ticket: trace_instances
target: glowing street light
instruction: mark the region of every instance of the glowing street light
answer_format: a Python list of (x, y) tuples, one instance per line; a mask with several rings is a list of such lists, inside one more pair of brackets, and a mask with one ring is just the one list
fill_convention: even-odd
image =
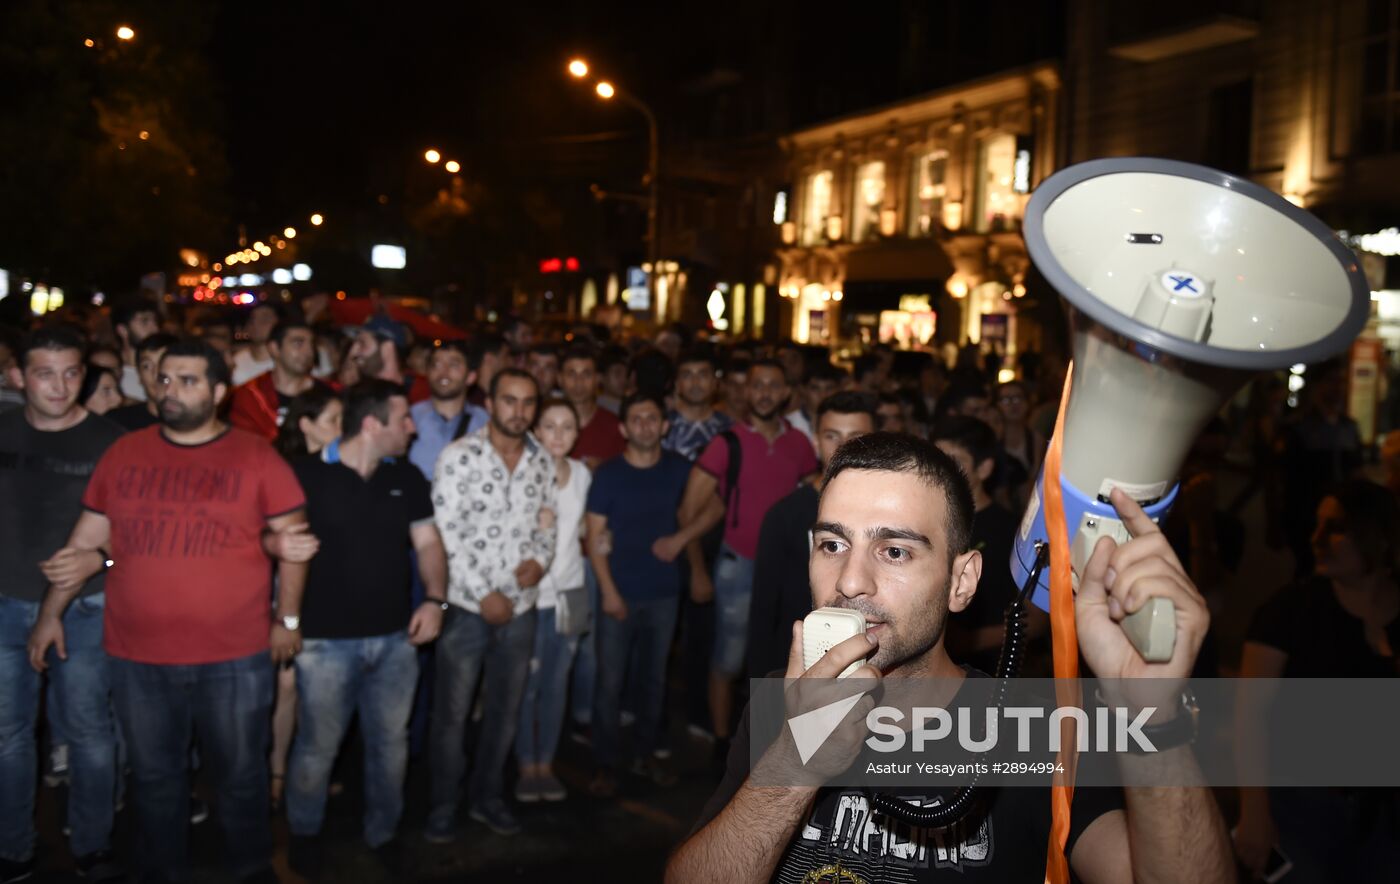
[(601, 81), (596, 84), (595, 89), (598, 96), (605, 100), (610, 100), (615, 96), (616, 91), (613, 85), (607, 81)]
[(284, 229), (283, 233), (286, 238), (289, 239), (295, 238), (297, 232), (294, 228), (289, 226)]
[(121, 25), (116, 30), (116, 36), (123, 41), (129, 41), (135, 38), (135, 32), (129, 25)]
[(95, 40), (88, 38), (83, 41), (86, 48), (94, 48), (95, 44)]
[(324, 219), (322, 215), (318, 213), (310, 215), (310, 223), (314, 226), (318, 226), (322, 225)]
[(588, 75), (589, 67), (585, 60), (579, 58), (575, 58), (570, 61), (568, 65), (568, 71), (570, 75), (578, 79), (582, 79)]
[(424, 155), (424, 159), (430, 164), (435, 164), (439, 162), (441, 158), (441, 154), (435, 149), (429, 148)]
[(459, 172), (461, 168), (460, 164), (454, 160), (449, 160), (444, 165), (445, 170), (451, 174), (455, 174)]

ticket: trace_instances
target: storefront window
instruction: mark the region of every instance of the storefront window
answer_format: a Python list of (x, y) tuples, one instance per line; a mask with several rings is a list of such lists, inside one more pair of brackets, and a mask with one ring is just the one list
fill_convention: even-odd
[(818, 245), (824, 241), (826, 218), (830, 214), (833, 178), (833, 171), (825, 170), (813, 174), (807, 179), (804, 201), (802, 237), (802, 244), (806, 246)]
[(946, 191), (945, 179), (948, 153), (944, 150), (936, 150), (914, 157), (910, 176), (911, 188), (909, 204), (908, 236), (913, 237), (931, 237), (941, 222)]
[(853, 242), (864, 242), (878, 240), (880, 233), (880, 217), (885, 195), (885, 164), (881, 160), (862, 164), (858, 169), (855, 186), (853, 223), (851, 233)]
[(1019, 214), (1020, 200), (1013, 187), (1016, 140), (1011, 134), (998, 134), (983, 140), (979, 147), (979, 152), (975, 223), (977, 232), (999, 231), (1013, 229), (1015, 219)]

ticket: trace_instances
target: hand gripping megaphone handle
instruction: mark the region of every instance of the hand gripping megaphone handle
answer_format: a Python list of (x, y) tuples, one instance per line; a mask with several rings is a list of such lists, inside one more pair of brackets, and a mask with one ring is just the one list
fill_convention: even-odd
[[(1139, 610), (1126, 616), (1120, 624), (1129, 639), (1146, 662), (1157, 663), (1169, 661), (1175, 648), (1175, 606), (1169, 598), (1150, 598)], [(1121, 520), (1086, 514), (1071, 544), (1071, 563), (1076, 583), (1100, 537), (1110, 536), (1119, 544), (1127, 542), (1132, 536)], [(1154, 514), (1154, 520), (1162, 518), (1163, 514)]]

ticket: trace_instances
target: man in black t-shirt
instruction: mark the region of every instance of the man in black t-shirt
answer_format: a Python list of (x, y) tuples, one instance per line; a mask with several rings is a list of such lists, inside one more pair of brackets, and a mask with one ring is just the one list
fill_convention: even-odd
[[(290, 758), (286, 805), (293, 840), (290, 861), (304, 877), (315, 877), (320, 867), (320, 833), (331, 770), (352, 715), (358, 713), (365, 744), (365, 799), (364, 838), (369, 847), (390, 858), (403, 805), (403, 786), (408, 754), (408, 725), (419, 667), (414, 647), (433, 640), (440, 630), (446, 595), (446, 559), (434, 519), (430, 487), (420, 472), (403, 458), (414, 430), (407, 399), (398, 384), (378, 379), (362, 382), (345, 393), (344, 437), (318, 458), (306, 458), (292, 465), (306, 495), (309, 530), (321, 543), (311, 563), (299, 618), (284, 616), (284, 626), (304, 631), (302, 650), (295, 660), (298, 688), (298, 735)], [(410, 610), (410, 549), (415, 550), (427, 597), (416, 610)]]
[[(998, 444), (993, 428), (977, 417), (953, 416), (938, 421), (931, 430), (930, 439), (959, 466), (968, 482), (973, 498), (975, 511), (970, 547), (981, 552), (984, 566), (977, 592), (966, 608), (948, 623), (950, 649), (964, 662), (985, 673), (994, 674), (1004, 637), (1005, 609), (1020, 591), (1012, 579), (1009, 565), (1017, 526), (1016, 516), (994, 500), (986, 484), (995, 472), (998, 460)], [(1040, 639), (1048, 629), (1048, 617), (1036, 607), (1028, 606), (1027, 636), (1030, 640), (1032, 657), (1038, 662), (1044, 659), (1047, 643)], [(1050, 675), (1046, 672), (1032, 672), (1024, 665), (1020, 675)]]
[[(772, 507), (764, 517), (760, 533), (749, 619), (749, 677), (760, 678), (785, 666), (792, 621), (803, 618), (811, 609), (811, 596), (806, 573), (811, 528), (816, 519), (822, 476), (821, 471), (801, 481), (795, 490)], [(825, 397), (816, 407), (812, 425), (819, 460), (823, 469), (845, 441), (875, 431), (878, 422), (876, 397), (856, 391), (842, 391)]]
[[(1044, 881), (1052, 819), (1048, 789), (1004, 788), (991, 793), (959, 822), (942, 829), (911, 827), (872, 813), (860, 794), (812, 784), (781, 786), (795, 769), (829, 778), (842, 775), (864, 747), (870, 698), (864, 698), (832, 731), (807, 767), (790, 729), (748, 746), (736, 739), (726, 777), (692, 834), (670, 858), (666, 881), (807, 882)], [(801, 621), (794, 623), (786, 678), (830, 679), (856, 663), (855, 684), (874, 689), (883, 677), (962, 679), (967, 672), (949, 658), (942, 639), (948, 615), (968, 607), (984, 568), (980, 551), (969, 548), (973, 513), (972, 494), (958, 466), (930, 443), (903, 434), (874, 433), (844, 444), (827, 468), (808, 567), (814, 607), (839, 607), (864, 615), (868, 631), (837, 644), (804, 672)], [(1133, 692), (1140, 700), (1152, 692), (1150, 726), (1184, 713), (1155, 684), (1188, 676), (1209, 622), (1204, 600), (1186, 576), (1159, 530), (1132, 500), (1115, 489), (1110, 500), (1134, 537), (1120, 546), (1103, 537), (1083, 571), (1074, 603), (1080, 654), (1096, 675), (1140, 679)], [(1076, 789), (1065, 847), (1069, 871), (1086, 883), (1133, 880), (1234, 881), (1234, 872), (1224, 823), (1208, 788), (1125, 788), (1122, 792)], [(1117, 621), (1146, 602), (1149, 592), (1175, 604), (1178, 634), (1172, 657), (1167, 663), (1148, 664), (1138, 655)], [(1200, 781), (1190, 745), (1163, 744), (1150, 756), (1119, 756), (1116, 762), (1126, 781), (1166, 768)], [(949, 799), (913, 784), (898, 797), (925, 806)], [(811, 712), (810, 691), (792, 690), (786, 719)], [(1129, 701), (1129, 718), (1140, 713)]]
[(129, 432), (159, 424), (160, 418), (157, 404), (161, 393), (158, 383), (159, 366), (165, 350), (176, 341), (175, 337), (166, 333), (158, 332), (143, 339), (136, 347), (136, 362), (140, 383), (146, 394), (146, 400), (115, 408), (105, 416)]
[[(99, 552), (59, 552), (81, 510), (81, 497), (99, 458), (123, 431), (105, 419), (87, 412), (77, 401), (84, 374), (84, 339), (75, 331), (56, 327), (33, 332), (24, 344), (9, 381), (24, 390), (26, 405), (0, 415), (0, 648), (0, 881), (13, 881), (34, 869), (34, 803), (37, 771), (35, 736), (43, 671), (47, 669), (53, 690), (47, 713), (51, 726), (61, 717), (70, 760), (71, 779), (67, 821), (71, 848), (81, 874), (103, 880), (115, 872), (110, 849), (116, 781), (115, 731), (110, 710), (108, 660), (103, 648), (104, 582), (102, 572), (106, 556)], [(28, 653), (26, 645), (49, 583), (82, 588), (62, 616), (65, 643), (49, 654)], [(83, 585), (83, 578), (96, 570), (97, 575)]]

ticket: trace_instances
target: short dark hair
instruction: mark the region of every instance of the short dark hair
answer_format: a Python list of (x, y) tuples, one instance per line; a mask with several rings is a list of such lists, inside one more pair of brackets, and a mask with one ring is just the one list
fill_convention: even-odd
[(640, 390), (624, 397), (619, 407), (618, 416), (619, 421), (625, 423), (631, 408), (641, 404), (650, 403), (656, 405), (664, 420), (666, 413), (666, 409), (663, 398), (653, 392)]
[(159, 318), (159, 308), (154, 302), (144, 299), (136, 298), (124, 301), (114, 306), (112, 313), (112, 323), (114, 327), (128, 325), (137, 316), (144, 313), (151, 313)]
[(980, 398), (984, 399), (988, 398), (988, 392), (984, 386), (963, 381), (954, 383), (939, 397), (936, 408), (938, 420), (946, 416), (954, 409), (961, 410), (968, 400)]
[(535, 343), (527, 351), (528, 355), (547, 356), (552, 356), (557, 358), (559, 354), (558, 348), (554, 345), (550, 343)]
[(279, 303), (269, 300), (261, 300), (253, 303), (248, 310), (248, 318), (250, 319), (253, 312), (259, 309), (267, 309), (272, 311), (279, 321), (284, 317), (285, 312)]
[(834, 393), (822, 399), (817, 408), (816, 417), (818, 425), (822, 416), (828, 413), (847, 414), (865, 414), (871, 418), (873, 428), (879, 426), (876, 398), (870, 394), (860, 391), (848, 390)]
[(516, 378), (526, 380), (535, 388), (536, 395), (539, 395), (538, 383), (532, 374), (527, 371), (512, 366), (502, 369), (493, 376), (490, 383), (489, 396), (492, 400), (496, 397), (501, 381), (506, 378)]
[(872, 352), (857, 357), (853, 363), (853, 377), (859, 383), (863, 378), (880, 370), (881, 364), (880, 358)]
[(494, 332), (482, 331), (472, 336), (467, 345), (465, 351), (468, 369), (472, 371), (479, 371), (487, 353), (498, 353), (506, 344), (505, 339), (500, 335)]
[(950, 567), (952, 558), (965, 552), (969, 546), (975, 509), (969, 483), (956, 463), (932, 443), (908, 434), (883, 432), (876, 432), (851, 439), (841, 446), (826, 467), (822, 489), (829, 489), (833, 480), (847, 470), (912, 473), (923, 483), (939, 490), (944, 494), (947, 507), (947, 538)]
[(1400, 505), (1392, 493), (1384, 487), (1368, 480), (1355, 479), (1345, 481), (1327, 490), (1323, 497), (1332, 497), (1340, 504), (1345, 516), (1344, 532), (1352, 541), (1370, 573), (1377, 573), (1393, 577), (1400, 573)]
[(281, 346), (287, 333), (294, 330), (304, 330), (313, 335), (314, 340), (314, 330), (306, 323), (300, 320), (280, 320), (270, 334), (267, 343)]
[(583, 344), (576, 344), (565, 349), (561, 356), (560, 363), (561, 367), (571, 361), (588, 361), (597, 372), (599, 365), (598, 357), (593, 349)]
[(713, 347), (704, 345), (694, 345), (681, 351), (676, 361), (676, 368), (687, 364), (702, 363), (708, 364), (712, 370), (718, 368), (718, 359)]
[[(444, 340), (440, 343), (433, 346), (433, 354), (440, 352), (454, 352), (462, 356), (469, 369), (471, 369), (471, 358), (470, 347), (465, 341), (456, 339)], [(430, 364), (432, 357), (432, 353), (429, 357)]]
[(754, 369), (763, 367), (770, 368), (782, 373), (786, 383), (786, 371), (781, 362), (774, 358), (764, 357), (752, 360), (749, 364), (748, 370), (751, 374)]
[(408, 398), (402, 386), (383, 379), (371, 378), (357, 383), (346, 390), (343, 395), (342, 438), (348, 440), (360, 434), (364, 418), (372, 416), (382, 423), (388, 424), (390, 400), (396, 396)]
[(175, 340), (166, 347), (162, 362), (172, 357), (201, 358), (205, 360), (205, 376), (211, 388), (221, 384), (231, 386), (230, 369), (222, 354), (202, 338), (184, 337)]
[(64, 324), (56, 324), (39, 327), (26, 335), (20, 346), (17, 361), (21, 368), (27, 367), (27, 358), (30, 353), (40, 350), (62, 351), (72, 349), (77, 351), (80, 359), (84, 358), (86, 347), (86, 339), (76, 327)]
[(958, 446), (969, 454), (975, 467), (989, 460), (996, 461), (998, 444), (994, 429), (987, 423), (977, 418), (963, 415), (943, 417), (932, 426), (929, 440), (935, 443), (942, 441)]
[(670, 359), (659, 349), (648, 346), (632, 358), (629, 368), (634, 378), (637, 389), (664, 397), (673, 387), (675, 375), (675, 368)]
[(849, 374), (842, 368), (827, 361), (809, 365), (804, 374), (803, 383), (806, 384), (816, 380), (829, 381), (839, 384), (849, 378)]
[(149, 352), (166, 350), (179, 341), (180, 339), (173, 335), (163, 332), (155, 332), (144, 339), (135, 347), (135, 354), (138, 364), (141, 357)]
[(598, 370), (603, 373), (615, 365), (628, 365), (629, 355), (626, 349), (619, 345), (613, 344), (604, 347), (599, 354), (595, 363)]

